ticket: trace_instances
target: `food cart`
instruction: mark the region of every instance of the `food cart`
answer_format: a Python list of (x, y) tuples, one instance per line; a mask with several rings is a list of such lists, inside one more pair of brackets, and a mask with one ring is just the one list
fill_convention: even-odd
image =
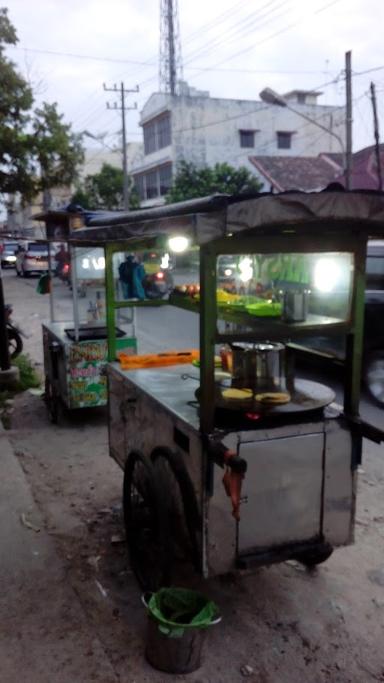
[[(49, 254), (49, 275), (50, 321), (42, 325), (43, 341), (46, 403), (52, 421), (57, 423), (60, 405), (70, 410), (107, 405), (107, 381), (105, 370), (107, 359), (107, 331), (105, 319), (105, 256), (103, 247), (93, 245), (67, 246), (69, 235), (84, 225), (89, 214), (77, 211), (51, 210), (34, 216), (35, 220), (44, 221)], [(135, 324), (134, 315), (126, 316), (118, 321), (115, 333), (117, 348), (127, 354), (136, 352)], [(56, 270), (54, 245), (57, 253), (62, 244), (69, 258), (60, 271)], [(63, 318), (62, 308), (65, 298), (71, 304), (66, 308), (71, 313)], [(60, 289), (61, 293), (60, 302), (58, 295)]]
[[(246, 198), (219, 196), (92, 221), (88, 227), (76, 231), (75, 242), (104, 244), (106, 256), (107, 318), (109, 337), (109, 452), (124, 471), (123, 503), (126, 531), (132, 566), (143, 587), (154, 587), (168, 582), (177, 563), (191, 564), (203, 577), (294, 558), (312, 567), (328, 558), (334, 548), (353, 542), (357, 472), (361, 459), (363, 435), (380, 443), (384, 433), (359, 419), (359, 406), (364, 309), (365, 257), (368, 238), (384, 235), (384, 194), (328, 191), (308, 194), (298, 192)], [(195, 288), (178, 282), (168, 299), (159, 303), (196, 312), (200, 323), (200, 363), (126, 369), (118, 361), (115, 316), (120, 307), (138, 304), (116, 298), (113, 264), (119, 249), (139, 250), (181, 245), (182, 240), (200, 256)], [(302, 378), (295, 364), (295, 350), (316, 334), (346, 336), (346, 354), (343, 405), (335, 401), (335, 392), (325, 384)], [(218, 288), (219, 263), (222, 274)]]

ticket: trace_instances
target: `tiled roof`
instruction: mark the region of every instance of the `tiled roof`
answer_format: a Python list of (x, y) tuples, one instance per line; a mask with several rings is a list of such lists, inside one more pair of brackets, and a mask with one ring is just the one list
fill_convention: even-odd
[(320, 156), (316, 157), (274, 156), (253, 156), (248, 159), (265, 179), (265, 190), (269, 189), (267, 185), (272, 185), (274, 189), (279, 191), (290, 190), (299, 190), (306, 191), (322, 189), (335, 180), (336, 176), (340, 174), (340, 168), (334, 163), (330, 163)]
[[(378, 179), (375, 147), (371, 146), (358, 151), (352, 155), (351, 189), (357, 189), (378, 190)], [(384, 143), (379, 146), (380, 151), (381, 169), (382, 178), (384, 183)], [(337, 181), (345, 185), (345, 177), (343, 173), (337, 179)]]

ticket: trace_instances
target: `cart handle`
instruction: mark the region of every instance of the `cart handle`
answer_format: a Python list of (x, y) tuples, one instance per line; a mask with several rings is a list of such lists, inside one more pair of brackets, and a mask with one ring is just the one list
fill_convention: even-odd
[(247, 461), (237, 455), (236, 451), (229, 449), (222, 442), (210, 440), (208, 443), (208, 455), (216, 464), (223, 468), (228, 467), (236, 473), (243, 474), (247, 471)]

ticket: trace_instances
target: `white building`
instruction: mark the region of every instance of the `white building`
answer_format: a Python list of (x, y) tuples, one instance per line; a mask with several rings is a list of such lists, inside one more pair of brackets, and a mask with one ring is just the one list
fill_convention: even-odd
[[(99, 174), (104, 163), (114, 167), (121, 169), (123, 164), (122, 155), (122, 151), (120, 148), (110, 149), (101, 146), (85, 149), (84, 161), (82, 165), (79, 169), (79, 175), (81, 182), (88, 175)], [(130, 172), (131, 168), (142, 163), (143, 157), (143, 146), (141, 142), (128, 142), (126, 146), (128, 172)]]
[[(142, 206), (149, 206), (161, 203), (171, 184), (179, 162), (183, 160), (201, 166), (211, 166), (218, 162), (226, 162), (235, 167), (244, 166), (257, 175), (255, 167), (249, 160), (249, 156), (317, 156), (321, 153), (340, 152), (340, 144), (334, 135), (344, 138), (345, 113), (344, 108), (316, 104), (321, 92), (295, 90), (283, 95), (285, 99), (298, 113), (287, 108), (254, 100), (236, 100), (220, 98), (211, 98), (208, 92), (192, 88), (182, 82), (179, 95), (174, 96), (164, 93), (154, 93), (145, 104), (141, 114), (140, 124), (143, 128), (144, 154), (142, 162), (130, 168), (142, 200)], [(327, 128), (330, 132), (323, 131), (315, 124), (303, 119), (299, 114), (306, 116)]]

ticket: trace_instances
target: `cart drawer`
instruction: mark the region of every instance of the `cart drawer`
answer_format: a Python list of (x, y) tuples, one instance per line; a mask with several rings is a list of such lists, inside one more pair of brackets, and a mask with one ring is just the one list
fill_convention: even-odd
[(240, 445), (240, 456), (247, 461), (247, 470), (242, 489), (241, 519), (239, 525), (238, 552), (242, 553), (272, 546), (311, 539), (320, 533), (324, 438), (322, 432), (308, 435), (288, 437), (261, 442), (245, 443)]

